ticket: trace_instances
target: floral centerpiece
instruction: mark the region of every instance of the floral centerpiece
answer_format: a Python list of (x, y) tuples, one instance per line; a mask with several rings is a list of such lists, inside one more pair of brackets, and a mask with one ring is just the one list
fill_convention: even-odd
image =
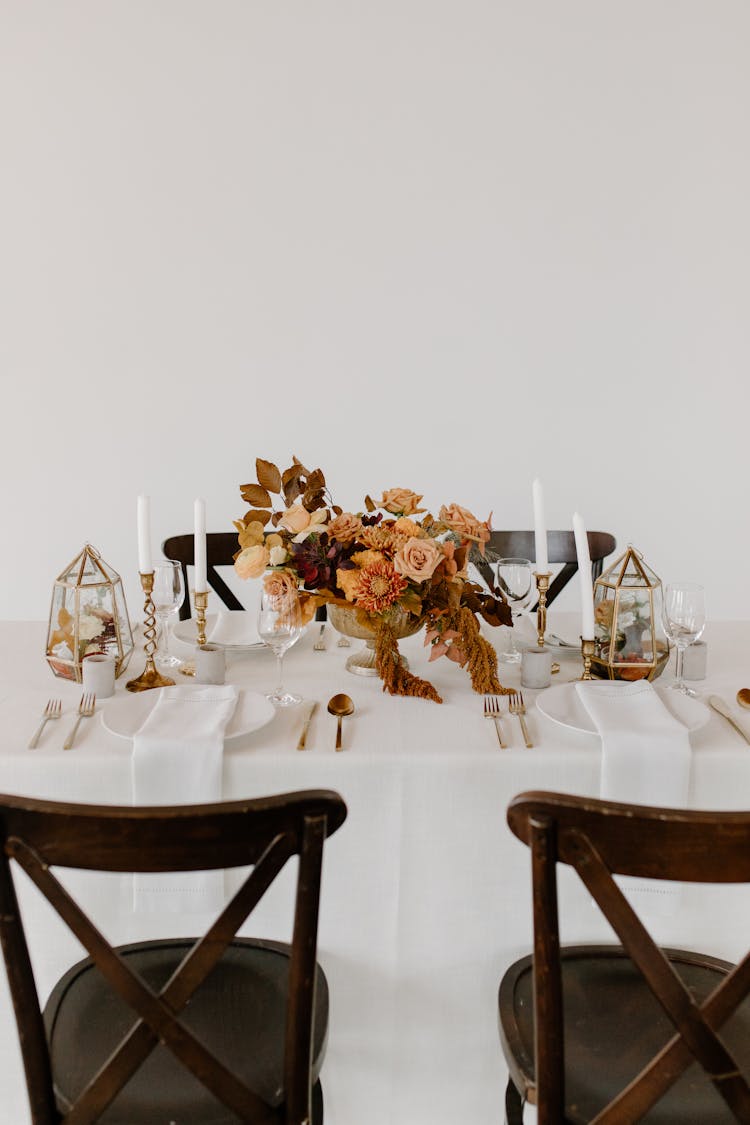
[(377, 668), (385, 689), (393, 694), (414, 695), (442, 702), (432, 684), (410, 673), (400, 661), (395, 617), (407, 614), (418, 625), (425, 624), (431, 661), (443, 655), (467, 669), (475, 692), (504, 692), (498, 679), (496, 652), (479, 630), (479, 616), (491, 625), (511, 624), (511, 611), (502, 597), (468, 580), (467, 563), (472, 548), (483, 554), (490, 535), (489, 521), (483, 522), (457, 503), (441, 507), (436, 518), (421, 506), (422, 496), (406, 488), (388, 488), (377, 502), (366, 495), (363, 512), (346, 512), (332, 501), (322, 470), (308, 471), (296, 457), (283, 473), (272, 462), (256, 460), (257, 481), (240, 486), (241, 497), (252, 507), (236, 525), (240, 548), (235, 557), (235, 569), (241, 578), (263, 578), (268, 589), (297, 595), (305, 622), (311, 620), (318, 606), (328, 604), (346, 609), (375, 634)]

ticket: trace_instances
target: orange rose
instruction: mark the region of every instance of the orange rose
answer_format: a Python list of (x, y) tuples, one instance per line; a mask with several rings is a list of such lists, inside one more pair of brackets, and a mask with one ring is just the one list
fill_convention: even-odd
[(359, 517), (351, 513), (342, 513), (333, 520), (328, 526), (327, 530), (330, 537), (335, 539), (344, 544), (348, 544), (356, 540), (362, 529), (362, 523)]
[(394, 558), (394, 567), (397, 573), (408, 579), (420, 583), (430, 578), (443, 557), (442, 547), (433, 539), (410, 538)]
[(262, 575), (269, 562), (269, 553), (266, 547), (260, 543), (243, 549), (234, 561), (234, 569), (241, 579), (257, 578)]
[(400, 488), (393, 488), (383, 492), (379, 506), (389, 512), (399, 515), (409, 516), (425, 510), (418, 508), (423, 496), (408, 489)]
[(442, 522), (463, 539), (471, 540), (477, 543), (481, 552), (483, 553), (485, 544), (489, 541), (490, 533), (488, 523), (482, 523), (468, 510), (457, 504), (452, 504), (448, 506), (442, 506), (439, 513), (439, 518)]

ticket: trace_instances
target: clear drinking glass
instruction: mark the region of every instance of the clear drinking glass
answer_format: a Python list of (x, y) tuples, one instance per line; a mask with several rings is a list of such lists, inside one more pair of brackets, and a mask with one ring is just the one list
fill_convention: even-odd
[[(520, 618), (531, 604), (535, 590), (531, 560), (521, 558), (501, 558), (497, 564), (497, 582), (510, 607), (513, 620)], [(510, 649), (506, 652), (497, 654), (502, 661), (517, 663), (521, 661), (522, 655), (515, 642), (514, 630), (511, 630)]]
[(276, 706), (288, 706), (300, 702), (302, 697), (287, 691), (283, 685), (283, 658), (285, 653), (300, 637), (304, 631), (299, 602), (296, 590), (284, 590), (275, 593), (273, 585), (270, 590), (265, 586), (265, 578), (260, 600), (258, 615), (258, 632), (262, 640), (274, 653), (277, 661), (278, 685), (274, 690), (264, 693)]
[(169, 640), (170, 618), (177, 613), (183, 601), (185, 592), (181, 567), (177, 561), (162, 561), (155, 564), (153, 589), (151, 595), (157, 619), (161, 626), (161, 642), (155, 658), (157, 665), (168, 668), (178, 668), (184, 662), (169, 652)]
[(698, 694), (685, 684), (683, 677), (684, 650), (699, 639), (704, 630), (705, 620), (704, 590), (701, 585), (690, 582), (669, 584), (665, 587), (662, 608), (662, 619), (666, 635), (676, 648), (676, 681), (670, 687), (692, 697)]

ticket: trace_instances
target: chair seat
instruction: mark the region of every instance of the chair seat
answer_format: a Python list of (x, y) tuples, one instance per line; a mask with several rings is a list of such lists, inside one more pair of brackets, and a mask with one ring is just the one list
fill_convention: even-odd
[[(284, 1086), (283, 1081), (284, 1035), (290, 947), (282, 943), (236, 938), (195, 994), (182, 1015), (184, 1024), (257, 1095), (279, 1111), (279, 1122), (283, 1121)], [(114, 993), (88, 958), (73, 966), (57, 983), (44, 1009), (58, 1108), (65, 1113), (135, 1020), (132, 1010)], [(102, 1125), (137, 1125), (173, 1121), (184, 1125), (236, 1125), (238, 1119), (180, 1064), (168, 1049), (159, 1044), (102, 1115)], [(188, 939), (174, 939), (119, 946), (116, 950), (153, 990), (163, 987), (193, 943)], [(316, 1086), (313, 1122), (322, 1122), (322, 1099), (317, 1082), (325, 1051), (328, 1017), (328, 985), (322, 970), (318, 965), (313, 1036), (312, 1082)]]
[[(674, 1026), (620, 946), (573, 946), (561, 949), (565, 1054), (565, 1121), (577, 1125), (590, 1121), (616, 1093), (623, 1089), (674, 1035)], [(524, 957), (509, 968), (502, 979), (499, 994), (499, 1020), (501, 1037), (513, 1084), (534, 1102), (534, 1026), (531, 957)], [(736, 1125), (736, 1120), (699, 1065), (693, 1064), (686, 1070), (667, 1094), (642, 1119), (652, 1125)], [(733, 966), (724, 961), (685, 951), (663, 950), (698, 1004), (704, 1000)], [(746, 1000), (721, 1029), (721, 1037), (745, 1073), (750, 1074), (750, 999)]]

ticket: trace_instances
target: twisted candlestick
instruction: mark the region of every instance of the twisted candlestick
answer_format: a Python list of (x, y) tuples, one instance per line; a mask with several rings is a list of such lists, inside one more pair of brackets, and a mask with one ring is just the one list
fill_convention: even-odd
[(544, 647), (546, 624), (546, 612), (547, 594), (550, 584), (551, 572), (534, 572), (538, 596), (537, 619), (537, 644), (540, 648)]
[(154, 582), (154, 573), (140, 573), (141, 585), (145, 595), (144, 606), (145, 627), (144, 632), (144, 650), (146, 654), (146, 665), (142, 675), (126, 683), (127, 690), (136, 692), (169, 686), (174, 686), (175, 681), (163, 675), (157, 671), (154, 660), (154, 653), (156, 649), (156, 621), (154, 604), (151, 596)]
[(581, 637), (581, 649), (583, 661), (583, 673), (580, 680), (592, 680), (594, 677), (591, 672), (591, 665), (595, 650), (595, 643), (593, 639), (585, 639)]
[[(196, 646), (201, 648), (206, 642), (206, 610), (208, 603), (208, 591), (195, 591), (194, 596), (194, 604), (195, 608), (197, 633)], [(196, 672), (195, 663), (194, 659), (183, 663), (180, 670), (183, 675), (190, 676), (195, 676)]]

